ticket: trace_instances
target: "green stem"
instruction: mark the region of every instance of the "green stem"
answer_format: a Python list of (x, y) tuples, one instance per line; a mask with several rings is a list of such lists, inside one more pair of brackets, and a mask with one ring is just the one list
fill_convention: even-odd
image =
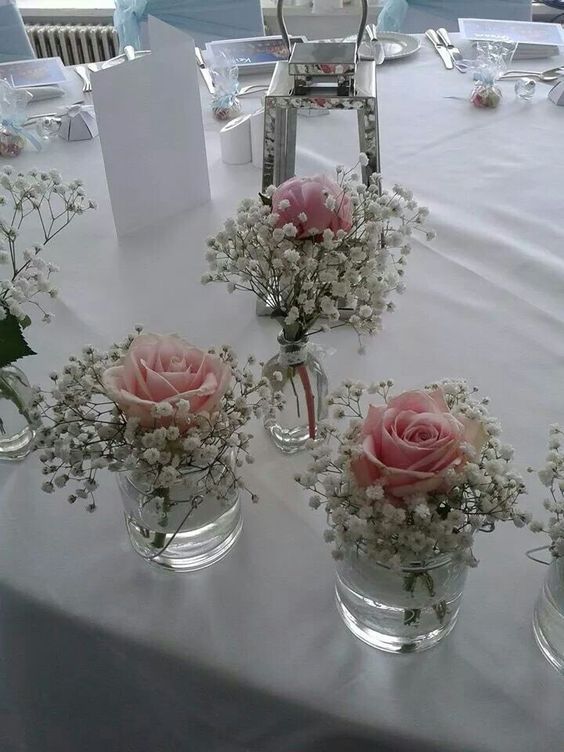
[(444, 623), (444, 619), (448, 612), (447, 604), (445, 600), (442, 600), (438, 603), (433, 605), (433, 610), (434, 610), (438, 620), (441, 625)]
[[(404, 575), (403, 581), (405, 591), (414, 596), (418, 580), (423, 585), (431, 598), (435, 597), (435, 587), (432, 575), (427, 571), (411, 572)], [(407, 626), (415, 626), (419, 623), (421, 616), (421, 608), (414, 608), (412, 609), (405, 609), (403, 623)], [(437, 617), (438, 621), (442, 625), (448, 612), (448, 606), (444, 599), (436, 603), (430, 604)]]
[[(8, 379), (4, 374), (2, 369), (0, 369), (0, 394), (15, 405), (22, 416), (29, 422), (28, 404), (11, 385)], [(6, 433), (3, 421), (0, 417), (0, 434), (4, 434)], [(19, 378), (16, 371), (15, 377)], [(26, 386), (23, 382), (22, 386)]]
[(421, 609), (405, 609), (403, 622), (405, 626), (414, 626), (418, 624), (421, 616)]

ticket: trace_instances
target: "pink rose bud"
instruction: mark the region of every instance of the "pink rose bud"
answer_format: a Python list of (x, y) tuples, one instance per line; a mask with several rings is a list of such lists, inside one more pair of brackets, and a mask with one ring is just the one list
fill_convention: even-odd
[(449, 469), (457, 470), (465, 464), (466, 458), (463, 445), (471, 445), (479, 453), (486, 437), (481, 423), (452, 413), (445, 402), (443, 391), (439, 389), (433, 392), (419, 391), (406, 392), (391, 400), (384, 406), (371, 406), (361, 430), (362, 454), (358, 459), (353, 460), (351, 468), (358, 484), (362, 487), (373, 485), (383, 485), (388, 496), (397, 497), (439, 490), (445, 485), (444, 472)]
[[(126, 355), (118, 365), (109, 368), (102, 374), (102, 382), (107, 394), (127, 416), (139, 418), (142, 426), (149, 427), (173, 424), (186, 431), (190, 423), (190, 414), (211, 413), (218, 408), (219, 403), (230, 383), (232, 369), (220, 359), (192, 346), (177, 336), (142, 334), (133, 340)], [(167, 410), (162, 410), (164, 417), (155, 416), (156, 405), (167, 404), (172, 407), (173, 417), (166, 415)], [(189, 411), (181, 411), (181, 415), (173, 415), (181, 399), (189, 403)]]
[(335, 233), (339, 230), (349, 231), (352, 226), (352, 204), (350, 198), (337, 183), (324, 175), (312, 177), (294, 177), (286, 181), (275, 190), (272, 197), (272, 211), (280, 216), (276, 227), (281, 228), (290, 223), (297, 228), (297, 239), (302, 239), (309, 236), (321, 234), (328, 228)]

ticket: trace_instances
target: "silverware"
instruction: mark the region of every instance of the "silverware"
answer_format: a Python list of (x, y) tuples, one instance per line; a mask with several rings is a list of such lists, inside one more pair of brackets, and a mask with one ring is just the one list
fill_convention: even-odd
[(213, 82), (213, 78), (211, 73), (207, 67), (204, 61), (202, 53), (199, 47), (195, 47), (195, 52), (197, 64), (201, 75), (206, 85), (210, 94), (215, 94), (215, 87)]
[(432, 29), (428, 29), (425, 33), (425, 35), (435, 48), (436, 52), (438, 53), (447, 69), (451, 71), (454, 67), (453, 60), (446, 47), (441, 41), (436, 32)]
[(514, 79), (523, 77), (532, 78), (544, 83), (553, 83), (564, 77), (564, 67), (559, 67), (540, 72), (536, 71), (528, 71), (510, 70), (503, 73), (500, 77), (502, 79)]
[(448, 31), (444, 28), (439, 28), (437, 31), (437, 35), (441, 43), (445, 45), (452, 59), (455, 66), (459, 72), (465, 73), (468, 67), (466, 63), (464, 62), (463, 57), (459, 50), (452, 42), (449, 36)]
[(84, 104), (85, 99), (81, 99), (76, 101), (69, 105), (67, 105), (62, 108), (57, 112), (53, 112), (41, 113), (29, 116), (25, 121), (24, 126), (26, 126), (34, 122), (43, 118), (48, 118), (52, 117), (57, 118), (61, 117), (61, 115), (68, 111), (73, 107), (80, 104)]
[(369, 39), (374, 55), (374, 59), (377, 65), (381, 65), (385, 59), (385, 55), (384, 48), (381, 42), (378, 41), (377, 28), (375, 24), (368, 24), (366, 27), (366, 33)]
[(88, 93), (92, 91), (92, 88), (90, 80), (86, 72), (85, 66), (81, 65), (77, 65), (74, 69), (76, 73), (82, 81), (82, 93)]
[(238, 92), (236, 96), (243, 96), (254, 93), (259, 93), (257, 92), (268, 90), (269, 85), (263, 84), (252, 84), (241, 87)]

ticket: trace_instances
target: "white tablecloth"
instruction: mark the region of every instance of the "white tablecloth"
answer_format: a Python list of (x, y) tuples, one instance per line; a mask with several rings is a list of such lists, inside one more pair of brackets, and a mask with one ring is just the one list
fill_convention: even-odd
[[(541, 542), (532, 534), (508, 526), (478, 541), (479, 568), (469, 574), (458, 626), (441, 645), (422, 655), (389, 656), (361, 644), (342, 625), (333, 602), (334, 573), (328, 545), (323, 543), (324, 514), (312, 512), (291, 475), (305, 461), (278, 455), (257, 429), (257, 461), (247, 474), (262, 498), (259, 507), (246, 503), (243, 535), (229, 556), (205, 572), (176, 576), (151, 568), (129, 549), (114, 479), (102, 483), (98, 511), (92, 516), (60, 497), (42, 495), (37, 460), (0, 467), (0, 746), (4, 752), (393, 752), (525, 752), (563, 749), (563, 679), (545, 663), (532, 638), (531, 611), (546, 569), (527, 560), (523, 551)], [(437, 241), (417, 244), (409, 261), (407, 292), (363, 357), (357, 354), (354, 334), (341, 330), (322, 341), (338, 350), (325, 362), (332, 384), (347, 376), (364, 379), (394, 378), (401, 389), (449, 375), (463, 375), (489, 395), (522, 467), (542, 462), (549, 423), (564, 419), (564, 248), (562, 226), (564, 110), (546, 101), (547, 87), (540, 85), (533, 103), (517, 102), (510, 83), (504, 83), (505, 101), (497, 111), (478, 111), (462, 100), (471, 88), (470, 77), (444, 70), (433, 51), (425, 47), (415, 58), (384, 66), (379, 75), (383, 169), (387, 182), (402, 181), (430, 208)], [(118, 242), (114, 233), (98, 141), (56, 144), (39, 155), (25, 154), (15, 164), (26, 169), (35, 164), (84, 178), (100, 209), (77, 221), (48, 253), (62, 268), (53, 326), (34, 325), (28, 336), (39, 355), (22, 363), (32, 381), (42, 381), (84, 342), (104, 346), (142, 321), (151, 331), (177, 331), (201, 346), (229, 341), (241, 352), (267, 357), (274, 352), (277, 324), (254, 316), (254, 300), (198, 283), (205, 269), (204, 242), (241, 198), (258, 190), (261, 176), (253, 166), (229, 167), (220, 162), (218, 127), (205, 111), (213, 200), (208, 206)], [(356, 153), (354, 130), (342, 116), (300, 120), (300, 170), (350, 163)], [(544, 491), (532, 477), (528, 507), (539, 507)]]

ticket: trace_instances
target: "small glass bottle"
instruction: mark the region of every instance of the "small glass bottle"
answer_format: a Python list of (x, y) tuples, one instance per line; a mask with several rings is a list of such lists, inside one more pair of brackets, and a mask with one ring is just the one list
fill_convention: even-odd
[(303, 449), (307, 441), (318, 437), (318, 423), (327, 417), (327, 405), (328, 379), (322, 364), (308, 344), (308, 337), (293, 341), (286, 340), (282, 331), (278, 337), (280, 347), (279, 352), (264, 365), (263, 374), (268, 380), (273, 390), (285, 394), (285, 408), (265, 420), (265, 427), (273, 442), (282, 452), (291, 454)]

